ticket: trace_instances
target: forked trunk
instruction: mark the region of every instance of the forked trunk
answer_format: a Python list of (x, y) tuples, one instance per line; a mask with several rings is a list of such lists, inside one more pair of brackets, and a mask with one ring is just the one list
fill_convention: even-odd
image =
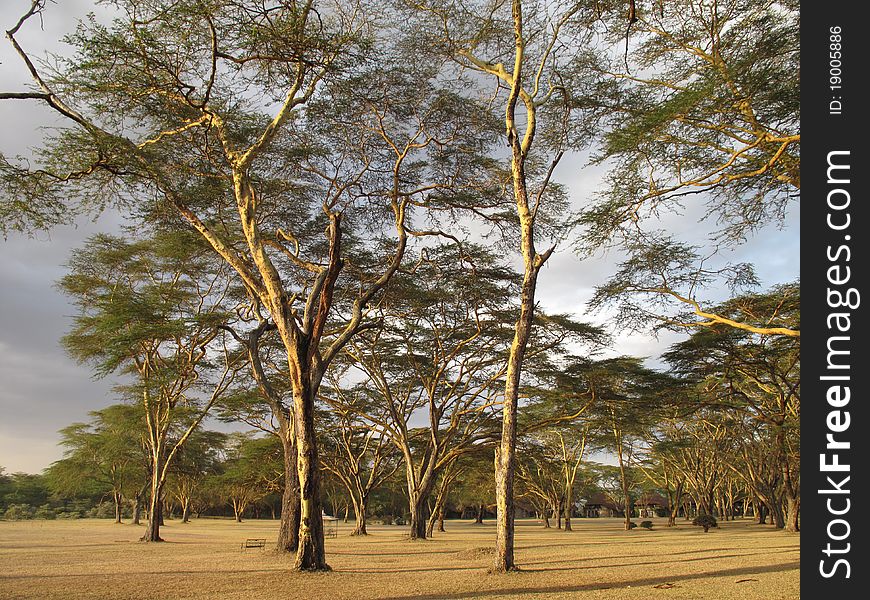
[(186, 524), (190, 522), (190, 508), (191, 502), (189, 498), (185, 498), (182, 503), (182, 523)]
[(564, 528), (565, 531), (572, 531), (572, 527), (571, 522), (573, 501), (570, 487), (570, 485), (566, 491), (566, 498), (564, 508), (564, 519), (565, 523)]
[(354, 508), (356, 521), (354, 530), (351, 535), (354, 536), (362, 536), (367, 535), (366, 518), (368, 499), (367, 495), (364, 493), (359, 501), (354, 500)]
[(422, 539), (426, 539), (427, 535), (426, 525), (427, 509), (426, 495), (421, 493), (416, 499), (409, 504), (410, 510), (410, 527), (409, 536), (411, 540)]
[(139, 540), (143, 542), (162, 542), (163, 540), (160, 536), (160, 529), (162, 514), (162, 502), (152, 497), (149, 503), (148, 520), (145, 533)]
[(477, 524), (483, 524), (484, 520), (484, 506), (482, 503), (477, 505), (476, 517), (474, 523)]

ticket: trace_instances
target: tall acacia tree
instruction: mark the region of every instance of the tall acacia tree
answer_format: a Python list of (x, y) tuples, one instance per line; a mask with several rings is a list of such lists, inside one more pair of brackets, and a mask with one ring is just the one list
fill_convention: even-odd
[(159, 530), (164, 487), (175, 457), (217, 400), (228, 389), (239, 366), (220, 329), (229, 318), (225, 303), (229, 283), (225, 266), (213, 260), (211, 253), (190, 234), (170, 232), (156, 234), (148, 239), (132, 241), (106, 235), (95, 236), (81, 249), (74, 252), (69, 262), (70, 272), (58, 284), (80, 310), (71, 330), (62, 340), (68, 352), (79, 361), (92, 364), (98, 377), (116, 372), (132, 376), (132, 383), (121, 388), (140, 403), (144, 412), (145, 444), (149, 451), (150, 473), (149, 527), (141, 540), (154, 542), (161, 541)]
[[(342, 389), (336, 378), (332, 378), (325, 399), (332, 407), (326, 420), (328, 426), (324, 428), (322, 445), (324, 449), (321, 459), (324, 470), (330, 473), (345, 487), (352, 503), (356, 521), (352, 536), (367, 535), (367, 513), (371, 494), (394, 475), (401, 465), (401, 457), (389, 439), (377, 426), (371, 427), (359, 414), (377, 415), (379, 410), (382, 416), (376, 420), (382, 423), (385, 407), (374, 408), (366, 405), (372, 401), (371, 395)], [(330, 402), (327, 396), (335, 396), (336, 402)]]
[(424, 23), (423, 29), (432, 32), (431, 41), (480, 81), (482, 76), (495, 82), (498, 101), (491, 104), (501, 114), (509, 155), (509, 179), (515, 210), (512, 219), (516, 225), (512, 238), (518, 238), (523, 264), (523, 273), (519, 299), (519, 312), (507, 361), (500, 442), (495, 453), (497, 524), (495, 572), (515, 570), (514, 547), (514, 475), (521, 374), (535, 316), (535, 295), (540, 271), (555, 249), (555, 237), (542, 252), (538, 248), (544, 241), (541, 234), (558, 222), (550, 219), (561, 198), (558, 187), (550, 181), (565, 151), (589, 141), (575, 116), (583, 106), (574, 93), (582, 93), (583, 81), (577, 77), (588, 58), (584, 51), (601, 8), (595, 3), (571, 3), (557, 6), (541, 2), (510, 1), (436, 2), (411, 3)]
[(60, 430), (61, 439), (60, 444), (66, 448), (64, 458), (52, 464), (47, 473), (53, 489), (58, 493), (74, 495), (85, 488), (99, 486), (102, 492), (111, 495), (115, 511), (115, 523), (121, 523), (123, 497), (131, 490), (141, 486), (142, 438), (144, 431), (141, 412), (135, 406), (121, 404), (90, 412), (91, 421), (87, 423), (74, 423)]
[[(33, 79), (33, 91), (1, 93), (0, 99), (41, 101), (63, 117), (69, 127), (49, 142), (40, 170), (5, 160), (1, 164), (6, 200), (15, 208), (37, 198), (41, 206), (62, 206), (72, 189), (83, 194), (86, 206), (132, 203), (136, 214), (151, 219), (180, 219), (199, 234), (235, 272), (249, 294), (251, 313), (275, 326), (285, 351), (292, 396), (301, 510), (296, 569), (327, 570), (322, 531), (314, 408), (316, 393), (329, 364), (366, 321), (367, 309), (400, 265), (410, 233), (409, 208), (435, 192), (444, 197), (463, 180), (461, 171), (481, 167), (470, 155), (479, 151), (486, 128), (475, 109), (441, 87), (425, 85), (437, 72), (382, 70), (376, 63), (403, 46), (383, 39), (398, 31), (366, 20), (375, 13), (356, 2), (274, 0), (269, 2), (224, 0), (192, 3), (113, 1), (118, 18), (108, 27), (89, 19), (68, 40), (77, 51), (48, 70), (38, 67), (15, 37), (26, 23), (43, 12), (44, 2), (37, 0), (6, 34)], [(347, 246), (367, 243), (373, 248), (368, 260), (355, 264), (347, 262)]]

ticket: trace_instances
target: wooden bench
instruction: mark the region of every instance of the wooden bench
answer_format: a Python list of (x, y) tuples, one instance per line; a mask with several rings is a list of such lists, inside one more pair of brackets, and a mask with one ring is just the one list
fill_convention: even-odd
[(241, 549), (244, 550), (251, 548), (258, 548), (265, 549), (266, 539), (264, 538), (249, 538), (244, 541), (241, 545)]
[(338, 530), (338, 518), (327, 515), (324, 513), (322, 516), (323, 529), (325, 538), (337, 538)]

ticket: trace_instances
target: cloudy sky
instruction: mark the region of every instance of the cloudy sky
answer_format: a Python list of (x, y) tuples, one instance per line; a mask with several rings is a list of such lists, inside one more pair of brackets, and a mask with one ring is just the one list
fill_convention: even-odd
[[(4, 241), (0, 240), (0, 464), (9, 472), (38, 472), (62, 456), (56, 431), (72, 422), (87, 420), (87, 413), (113, 403), (111, 380), (93, 381), (87, 367), (79, 366), (66, 357), (58, 342), (69, 326), (74, 309), (53, 285), (65, 272), (63, 266), (71, 250), (95, 232), (115, 229), (122, 220), (116, 214), (104, 214), (93, 222), (86, 219), (42, 233), (33, 238), (12, 234)], [(602, 283), (613, 270), (617, 256), (604, 254), (582, 261), (566, 249), (552, 256), (541, 275), (538, 296), (544, 308), (552, 312), (573, 312), (581, 318), (601, 321), (602, 316), (583, 317), (583, 308), (595, 285)], [(783, 230), (771, 227), (760, 231), (754, 238), (727, 257), (728, 262), (753, 262), (765, 286), (794, 280), (799, 274), (798, 211), (796, 205), (790, 212)], [(0, 121), (3, 125), (0, 150), (7, 155), (28, 155), (28, 149), (39, 142), (43, 128), (57, 123), (49, 111), (30, 102), (0, 101)], [(95, 8), (87, 0), (63, 0), (48, 6), (41, 31), (37, 21), (30, 22), (18, 37), (24, 48), (36, 54), (47, 51), (62, 52), (64, 47), (56, 41), (75, 26), (75, 20)], [(582, 158), (563, 161), (558, 178), (568, 185), (575, 202), (580, 203), (594, 191), (602, 172), (584, 167)], [(673, 335), (662, 336), (659, 341), (643, 335), (628, 335), (617, 330), (612, 353), (656, 357), (661, 350), (680, 337)], [(0, 46), (0, 91), (24, 91), (27, 74), (5, 39)], [(668, 218), (664, 225), (691, 242), (704, 231), (698, 227), (690, 209), (686, 215)], [(7, 30), (29, 6), (31, 0), (4, 0), (0, 5), (0, 25)]]

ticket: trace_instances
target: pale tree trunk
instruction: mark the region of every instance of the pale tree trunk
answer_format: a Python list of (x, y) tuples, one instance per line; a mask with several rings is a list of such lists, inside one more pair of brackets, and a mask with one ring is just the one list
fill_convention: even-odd
[(283, 553), (295, 553), (298, 548), (298, 541), (300, 518), (300, 505), (299, 478), (297, 468), (297, 453), (293, 430), (287, 420), (283, 419), (281, 425), (281, 438), (284, 451), (284, 487), (282, 498), (281, 512), (277, 545), (277, 551)]
[(620, 431), (614, 426), (614, 434), (616, 443), (618, 463), (620, 472), (620, 478), (624, 507), (624, 528), (627, 532), (631, 530), (632, 505), (631, 501), (623, 455), (622, 441), (623, 439)]
[(163, 540), (160, 536), (160, 527), (162, 519), (162, 503), (159, 497), (162, 493), (162, 486), (152, 486), (152, 496), (149, 500), (148, 517), (148, 521), (146, 527), (146, 531), (139, 540), (145, 542), (162, 542)]
[(231, 501), (234, 513), (234, 518), (237, 523), (242, 523), (242, 514), (244, 511), (244, 507), (242, 501), (234, 498)]
[[(520, 249), (523, 257), (524, 271), (520, 296), (520, 315), (515, 325), (514, 336), (508, 356), (500, 443), (495, 450), (496, 535), (495, 573), (515, 570), (514, 545), (515, 506), (514, 499), (515, 455), (517, 432), (517, 412), (520, 381), (524, 358), (534, 317), (534, 307), (537, 279), (540, 269), (552, 253), (552, 248), (542, 254), (536, 253), (534, 237), (535, 212), (530, 208), (524, 164), (535, 134), (535, 104), (524, 100), (526, 112), (526, 130), (521, 140), (516, 124), (516, 109), (523, 83), (522, 71), (525, 43), (523, 36), (522, 9), (520, 0), (512, 0), (512, 14), (515, 43), (513, 71), (507, 77), (510, 90), (506, 105), (505, 122), (511, 153), (511, 176), (521, 235)], [(497, 75), (504, 80), (506, 75)]]
[(351, 535), (356, 536), (362, 536), (367, 535), (367, 506), (369, 499), (367, 493), (362, 493), (359, 500), (353, 499), (355, 515), (355, 527)]
[(114, 513), (115, 516), (114, 521), (117, 525), (122, 523), (121, 512), (122, 514), (122, 497), (119, 491), (113, 491)]
[(673, 495), (669, 492), (669, 500), (670, 504), (669, 509), (669, 513), (667, 526), (671, 527), (675, 526), (677, 517), (679, 512), (680, 505), (682, 501), (682, 493), (683, 483), (681, 480), (675, 487)]
[(163, 523), (163, 480), (162, 476), (163, 468), (163, 459), (162, 461), (163, 450), (162, 445), (158, 443), (152, 450), (152, 461), (151, 486), (148, 509), (148, 522), (145, 533), (140, 539), (140, 541), (147, 542), (162, 542), (160, 535), (160, 527)]
[(190, 522), (190, 511), (191, 501), (189, 497), (185, 497), (182, 501), (182, 523), (186, 524)]
[(572, 531), (571, 518), (572, 509), (573, 505), (572, 490), (572, 486), (567, 486), (565, 503), (564, 510), (564, 531)]

